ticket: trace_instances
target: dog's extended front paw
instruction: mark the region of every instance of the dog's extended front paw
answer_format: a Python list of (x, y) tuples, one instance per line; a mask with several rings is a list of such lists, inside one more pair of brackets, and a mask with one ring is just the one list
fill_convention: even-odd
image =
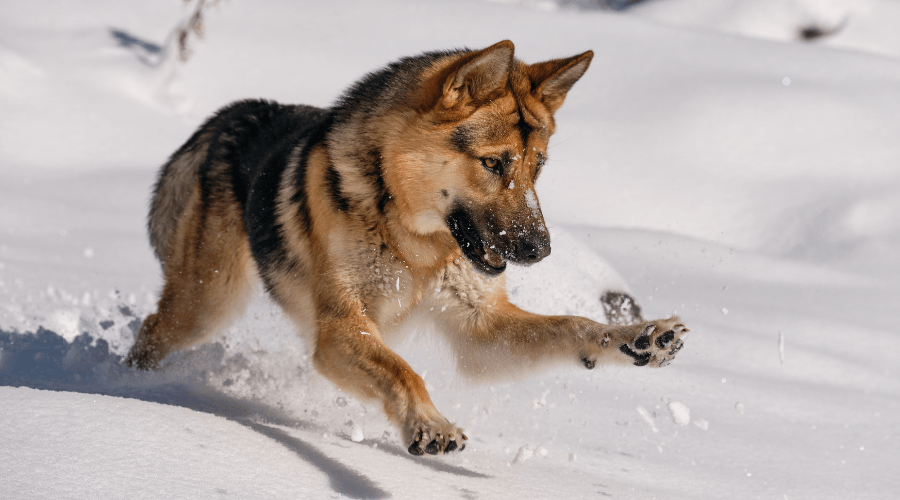
[(638, 325), (639, 333), (629, 341), (627, 337), (617, 342), (619, 351), (633, 360), (633, 364), (637, 366), (650, 365), (656, 367), (660, 367), (668, 365), (682, 348), (684, 343), (681, 337), (689, 330), (681, 323), (678, 317), (662, 320), (658, 320)]
[(594, 368), (599, 357), (604, 357), (611, 361), (616, 360), (638, 366), (662, 367), (670, 363), (684, 345), (683, 336), (688, 330), (678, 317), (660, 320), (625, 326), (603, 326), (604, 330), (598, 333), (597, 339), (588, 343), (588, 347), (582, 351), (581, 363), (588, 369)]
[(457, 451), (461, 451), (465, 448), (468, 437), (457, 427), (442, 417), (435, 419), (420, 419), (408, 427), (407, 434), (411, 436), (408, 439), (408, 452), (413, 455), (421, 455), (426, 454), (435, 455)]

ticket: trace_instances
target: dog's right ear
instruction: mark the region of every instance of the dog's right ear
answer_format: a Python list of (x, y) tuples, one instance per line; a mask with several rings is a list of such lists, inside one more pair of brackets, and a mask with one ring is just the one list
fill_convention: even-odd
[(527, 70), (532, 82), (532, 93), (545, 104), (551, 113), (555, 113), (562, 104), (568, 92), (577, 81), (582, 77), (589, 67), (593, 57), (593, 51), (589, 51), (573, 57), (537, 63), (529, 66)]
[(481, 101), (506, 88), (514, 53), (514, 44), (507, 39), (482, 50), (469, 54), (456, 63), (443, 84), (441, 97), (439, 102), (446, 109), (461, 109), (473, 101)]

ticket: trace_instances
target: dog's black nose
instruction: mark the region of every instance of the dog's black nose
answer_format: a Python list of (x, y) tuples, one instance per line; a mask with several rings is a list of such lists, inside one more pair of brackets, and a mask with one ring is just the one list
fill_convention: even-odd
[(531, 264), (535, 263), (543, 259), (549, 255), (551, 250), (550, 243), (543, 238), (537, 236), (520, 240), (517, 245), (517, 257), (520, 262)]

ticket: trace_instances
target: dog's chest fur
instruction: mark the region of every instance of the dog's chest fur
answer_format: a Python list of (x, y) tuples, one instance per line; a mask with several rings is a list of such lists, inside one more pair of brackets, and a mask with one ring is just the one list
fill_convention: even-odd
[(431, 302), (447, 303), (446, 296), (452, 296), (471, 306), (485, 304), (492, 300), (498, 289), (503, 289), (504, 283), (502, 276), (485, 280), (462, 255), (444, 261), (442, 266), (436, 267), (426, 273), (412, 268), (394, 255), (386, 245), (361, 243), (348, 256), (345, 278), (355, 283), (364, 302), (365, 313), (384, 330), (391, 330), (419, 307), (431, 307)]

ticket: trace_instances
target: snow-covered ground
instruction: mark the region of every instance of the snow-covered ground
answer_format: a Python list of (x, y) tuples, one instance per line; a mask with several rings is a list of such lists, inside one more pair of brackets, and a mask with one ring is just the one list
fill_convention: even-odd
[[(0, 498), (625, 498), (704, 499), (897, 498), (900, 427), (900, 195), (900, 1), (656, 0), (619, 12), (575, 8), (585, 2), (439, 0), (222, 2), (206, 13), (205, 38), (192, 42), (193, 57), (178, 64), (154, 52), (188, 11), (179, 0), (81, 2), (8, 0), (0, 3)], [(379, 410), (343, 394), (312, 371), (298, 336), (264, 296), (254, 300), (245, 316), (211, 343), (171, 356), (160, 373), (138, 373), (120, 365), (141, 318), (152, 310), (160, 279), (143, 227), (154, 171), (211, 111), (237, 98), (261, 97), (326, 106), (354, 79), (403, 55), (456, 46), (485, 47), (507, 37), (515, 42), (518, 57), (530, 62), (594, 49), (594, 64), (557, 116), (558, 128), (538, 191), (554, 237), (554, 254), (533, 269), (509, 269), (512, 299), (534, 310), (604, 317), (596, 297), (607, 288), (629, 288), (649, 318), (678, 312), (693, 330), (683, 352), (665, 369), (563, 367), (508, 382), (472, 386), (455, 376), (449, 353), (426, 330), (414, 332), (398, 349), (423, 376), (440, 411), (466, 429), (472, 444), (456, 456), (417, 458), (408, 456)], [(811, 44), (795, 40), (798, 30), (813, 24), (840, 31)]]

